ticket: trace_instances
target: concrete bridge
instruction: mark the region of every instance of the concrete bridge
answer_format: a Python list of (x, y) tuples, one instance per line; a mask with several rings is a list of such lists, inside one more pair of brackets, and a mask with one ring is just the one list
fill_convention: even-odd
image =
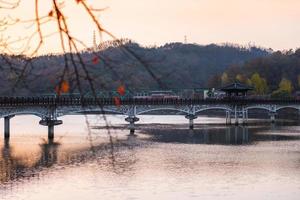
[(62, 124), (62, 121), (57, 118), (66, 115), (89, 113), (91, 112), (101, 114), (119, 114), (128, 116), (125, 120), (129, 123), (130, 134), (134, 134), (135, 124), (139, 119), (137, 116), (156, 111), (176, 111), (172, 114), (180, 115), (184, 115), (189, 122), (189, 128), (193, 129), (194, 125), (194, 121), (201, 112), (209, 110), (220, 110), (224, 111), (226, 117), (225, 124), (246, 124), (248, 120), (248, 111), (252, 109), (261, 109), (266, 111), (270, 115), (271, 122), (275, 122), (276, 113), (281, 109), (290, 108), (297, 109), (300, 113), (300, 100), (290, 99), (259, 99), (239, 98), (217, 99), (185, 99), (181, 98), (177, 99), (168, 98), (154, 99), (150, 98), (143, 99), (127, 98), (121, 99), (116, 102), (114, 98), (99, 98), (74, 96), (58, 97), (46, 97), (0, 97), (0, 117), (4, 119), (4, 138), (10, 138), (10, 119), (17, 115), (35, 115), (41, 118), (40, 124), (48, 127), (48, 139), (54, 139), (54, 126)]

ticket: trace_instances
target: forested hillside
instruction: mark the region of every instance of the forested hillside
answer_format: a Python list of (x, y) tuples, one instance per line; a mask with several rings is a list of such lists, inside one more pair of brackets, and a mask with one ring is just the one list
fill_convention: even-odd
[(275, 96), (288, 96), (294, 93), (295, 91), (300, 90), (300, 49), (295, 51), (281, 52), (280, 51), (272, 53), (271, 55), (254, 59), (246, 62), (242, 64), (234, 64), (229, 67), (225, 72), (215, 76), (209, 80), (209, 85), (212, 87), (217, 87), (236, 80), (242, 82), (246, 83), (255, 87), (255, 93), (261, 95), (271, 94)]
[[(222, 73), (228, 66), (235, 65), (242, 66), (246, 60), (248, 61), (271, 54), (267, 50), (254, 47), (248, 48), (230, 45), (217, 45), (213, 44), (204, 46), (195, 44), (172, 43), (157, 47), (144, 47), (129, 40), (121, 40), (123, 41), (104, 43), (96, 49), (83, 51), (80, 55), (93, 82), (96, 90), (114, 90), (121, 83), (132, 90), (143, 89), (157, 89), (161, 87), (168, 88), (193, 88), (206, 87), (208, 82), (214, 75)], [(1, 55), (0, 59), (1, 73), (1, 86), (0, 91), (2, 95), (10, 93), (13, 87), (14, 94), (26, 94), (51, 93), (60, 81), (63, 73), (66, 73), (65, 78), (70, 86), (71, 90), (78, 91), (78, 80), (74, 74), (79, 74), (79, 79), (85, 92), (90, 90), (89, 82), (84, 77), (80, 75), (86, 73), (80, 66), (80, 61), (75, 56), (75, 62), (78, 72), (71, 61), (72, 54), (64, 55), (46, 55), (30, 59), (19, 56), (15, 56)], [(149, 74), (154, 73), (155, 78)], [(66, 62), (68, 67), (66, 72)]]

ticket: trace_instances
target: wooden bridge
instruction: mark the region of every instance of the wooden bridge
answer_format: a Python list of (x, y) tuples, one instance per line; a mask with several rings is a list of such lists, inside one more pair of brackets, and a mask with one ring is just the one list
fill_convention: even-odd
[(4, 134), (5, 138), (10, 138), (10, 119), (16, 115), (26, 115), (30, 114), (35, 115), (41, 118), (40, 124), (48, 127), (48, 139), (54, 139), (54, 126), (62, 124), (62, 121), (57, 119), (62, 116), (81, 113), (81, 114), (90, 112), (102, 114), (119, 114), (127, 116), (126, 121), (129, 122), (129, 127), (131, 134), (134, 134), (135, 124), (139, 119), (137, 116), (149, 113), (155, 111), (176, 111), (171, 114), (184, 115), (189, 121), (189, 128), (193, 130), (193, 121), (201, 112), (209, 110), (223, 110), (226, 115), (226, 124), (231, 124), (233, 119), (233, 123), (237, 125), (241, 123), (246, 124), (248, 120), (248, 111), (252, 109), (262, 109), (269, 113), (272, 122), (274, 122), (276, 113), (281, 109), (290, 108), (297, 109), (300, 113), (300, 100), (292, 99), (273, 99), (237, 98), (209, 99), (183, 98), (116, 98), (101, 98), (74, 96), (41, 96), (37, 97), (0, 97), (0, 117), (4, 117)]

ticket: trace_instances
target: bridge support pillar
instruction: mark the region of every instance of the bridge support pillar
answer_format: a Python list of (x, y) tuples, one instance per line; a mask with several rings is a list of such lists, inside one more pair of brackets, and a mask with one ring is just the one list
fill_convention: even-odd
[(140, 119), (135, 116), (130, 116), (126, 118), (125, 117), (125, 121), (126, 121), (130, 123), (128, 127), (130, 131), (130, 135), (134, 135), (135, 129), (135, 122), (140, 121), (138, 120)]
[(231, 125), (231, 112), (230, 111), (226, 111), (226, 125)]
[(48, 126), (48, 138), (49, 140), (53, 140), (54, 138), (54, 126), (59, 125), (63, 123), (62, 120), (50, 119), (44, 119), (40, 120), (39, 124), (44, 126)]
[(54, 125), (48, 125), (48, 139), (54, 139)]
[(235, 116), (235, 124), (236, 126), (239, 125), (239, 118), (237, 110), (237, 107), (235, 107), (234, 118)]
[(269, 113), (270, 117), (271, 123), (275, 123), (275, 117), (276, 113), (275, 112), (271, 112)]
[(197, 116), (193, 114), (189, 114), (184, 117), (189, 120), (189, 129), (192, 130), (194, 129), (194, 119), (198, 118), (197, 117)]
[(10, 115), (12, 116), (8, 116), (4, 117), (4, 138), (6, 139), (10, 138), (10, 119), (14, 117), (14, 115)]
[(243, 110), (242, 112), (242, 116), (243, 122), (242, 120), (243, 125), (246, 125), (248, 122), (248, 111), (247, 110)]

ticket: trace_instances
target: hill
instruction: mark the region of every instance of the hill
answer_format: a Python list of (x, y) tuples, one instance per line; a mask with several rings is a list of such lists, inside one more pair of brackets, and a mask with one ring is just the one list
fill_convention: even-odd
[(63, 80), (61, 78), (64, 73), (64, 78), (75, 92), (81, 87), (84, 92), (90, 90), (89, 79), (93, 82), (94, 87), (98, 90), (115, 90), (118, 85), (123, 84), (128, 88), (134, 90), (168, 88), (193, 88), (206, 87), (208, 82), (212, 77), (225, 71), (229, 66), (236, 65), (242, 65), (246, 62), (258, 58), (270, 55), (270, 51), (255, 47), (251, 47), (247, 48), (235, 45), (207, 45), (172, 43), (157, 47), (144, 47), (129, 40), (116, 41), (104, 43), (95, 50), (88, 49), (80, 53), (78, 58), (77, 54), (53, 55), (48, 55), (32, 58), (28, 58), (21, 56), (15, 56), (1, 55), (0, 59), (1, 73), (1, 84), (0, 93), (4, 95), (14, 91), (14, 94), (27, 94), (50, 93), (54, 91), (55, 86)]

